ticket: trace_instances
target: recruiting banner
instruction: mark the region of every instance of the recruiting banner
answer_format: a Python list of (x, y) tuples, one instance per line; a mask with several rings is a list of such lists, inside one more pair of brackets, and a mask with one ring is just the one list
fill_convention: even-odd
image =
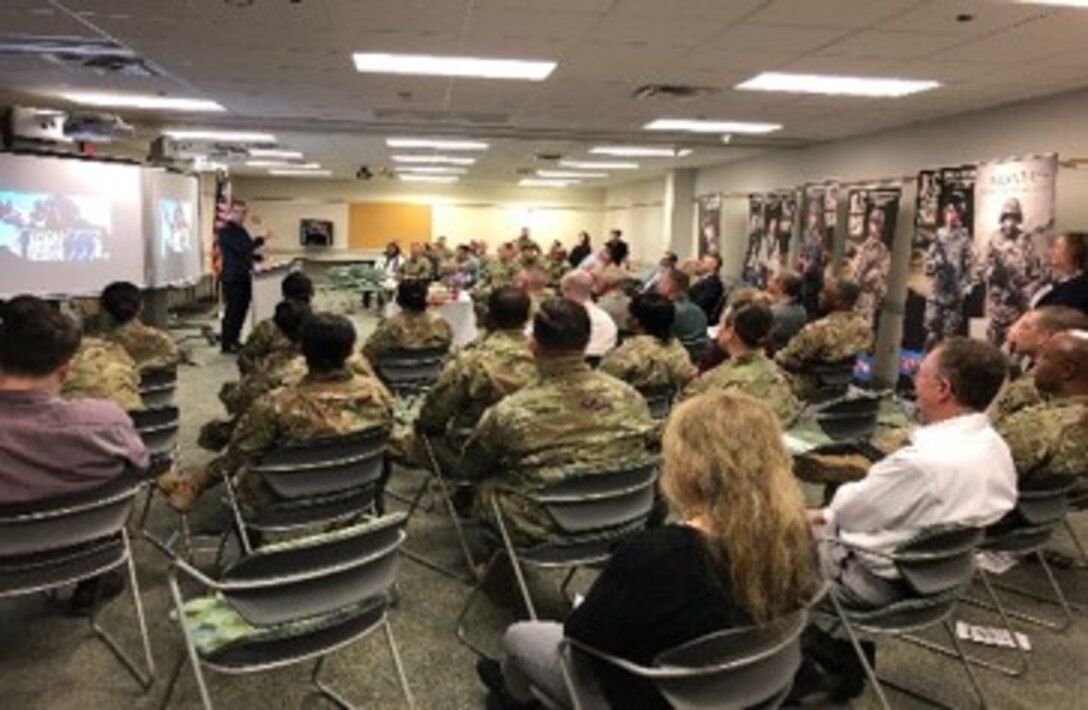
[(886, 295), (901, 192), (899, 187), (875, 186), (850, 190), (848, 199), (850, 209), (845, 259), (847, 264), (846, 273), (860, 285), (861, 293), (856, 309), (876, 328), (880, 308)]
[(766, 288), (772, 276), (786, 267), (791, 237), (797, 209), (797, 198), (794, 192), (749, 195), (749, 236), (742, 278), (747, 284), (760, 288)]
[(973, 278), (975, 273), (973, 225), (974, 213), (974, 190), (977, 167), (972, 165), (922, 171), (918, 176), (915, 228), (912, 246), (903, 346), (911, 350), (927, 350), (946, 338), (967, 335), (967, 323), (971, 312), (977, 310), (977, 298), (971, 299)]
[(701, 257), (707, 254), (721, 254), (721, 216), (722, 198), (720, 194), (699, 196), (697, 203), (697, 215), (699, 232), (698, 249), (698, 256)]
[(1004, 344), (1010, 326), (1028, 308), (1033, 294), (1049, 280), (1048, 255), (1054, 239), (1055, 194), (1057, 155), (988, 162), (979, 166), (976, 180), (974, 226), (977, 284), (984, 292), (984, 315), (982, 319), (973, 319), (970, 325), (973, 336), (986, 336), (991, 343)]
[(804, 186), (803, 190), (804, 214), (798, 262), (798, 271), (802, 278), (802, 302), (811, 319), (818, 315), (818, 298), (823, 286), (826, 271), (831, 262), (837, 215), (838, 185), (833, 183)]

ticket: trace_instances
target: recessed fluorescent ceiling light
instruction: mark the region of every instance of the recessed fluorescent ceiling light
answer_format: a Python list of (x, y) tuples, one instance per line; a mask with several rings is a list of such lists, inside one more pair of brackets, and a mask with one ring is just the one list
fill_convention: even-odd
[(415, 164), (433, 164), (460, 165), (469, 166), (475, 164), (476, 158), (435, 155), (393, 155), (391, 159), (395, 162)]
[(435, 166), (396, 166), (397, 173), (434, 174), (459, 175), (467, 173), (467, 169), (463, 167)]
[(474, 141), (441, 139), (404, 138), (386, 138), (387, 147), (407, 149), (429, 149), (463, 151), (480, 151), (489, 149), (488, 143)]
[(667, 131), (677, 131), (701, 133), (715, 133), (724, 134), (731, 133), (754, 134), (765, 134), (780, 130), (783, 125), (774, 123), (735, 121), (722, 121), (695, 119), (658, 119), (645, 125), (644, 130)]
[(538, 179), (530, 178), (526, 178), (519, 181), (519, 186), (528, 187), (544, 187), (561, 188), (579, 182), (576, 180)]
[(591, 161), (567, 160), (561, 160), (559, 164), (564, 167), (579, 169), (594, 170), (631, 169), (637, 169), (639, 165), (633, 162), (629, 162)]
[(765, 72), (736, 86), (737, 90), (744, 90), (869, 97), (899, 97), (934, 89), (940, 86), (940, 82), (927, 80), (912, 80), (889, 78), (873, 78), (829, 75), (782, 73), (774, 72)]
[(245, 162), (245, 166), (252, 167), (277, 168), (287, 168), (297, 170), (310, 170), (322, 168), (320, 164), (316, 162), (302, 163), (297, 163), (281, 160), (250, 160)]
[(512, 59), (495, 59), (461, 56), (445, 56), (381, 53), (354, 53), (353, 58), (357, 71), (364, 73), (398, 74), (540, 81), (546, 79), (556, 67), (556, 62)]
[(221, 112), (226, 110), (223, 106), (214, 101), (203, 99), (172, 97), (152, 95), (123, 94), (88, 92), (66, 92), (60, 94), (62, 98), (80, 105), (102, 107), (201, 112)]
[(177, 140), (212, 141), (222, 141), (244, 143), (275, 143), (276, 139), (274, 135), (267, 133), (239, 131), (192, 129), (170, 129), (163, 131), (164, 135)]
[(314, 177), (324, 177), (331, 176), (332, 172), (329, 170), (316, 170), (294, 169), (272, 169), (268, 171), (270, 175), (279, 176), (291, 176)]
[(607, 173), (580, 172), (566, 171), (538, 170), (536, 174), (540, 177), (544, 178), (565, 179), (597, 179), (609, 177)]
[(257, 158), (292, 159), (299, 159), (303, 158), (303, 153), (299, 151), (280, 149), (272, 149), (252, 148), (247, 151), (250, 157)]
[(685, 157), (693, 152), (689, 149), (677, 149), (647, 146), (599, 146), (591, 149), (588, 153), (599, 155), (606, 155), (618, 157)]
[(1088, 0), (1020, 0), (1021, 4), (1037, 4), (1058, 6), (1080, 8), (1088, 8)]
[(460, 178), (456, 176), (430, 175), (419, 174), (399, 174), (398, 179), (402, 181), (413, 182), (446, 183), (452, 183), (457, 182)]

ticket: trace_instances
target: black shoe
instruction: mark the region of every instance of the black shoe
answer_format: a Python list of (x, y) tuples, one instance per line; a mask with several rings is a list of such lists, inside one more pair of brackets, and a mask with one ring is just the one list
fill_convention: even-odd
[(241, 350), (241, 345), (237, 343), (232, 344), (222, 344), (220, 353), (230, 355), (234, 355), (238, 354)]
[(68, 615), (86, 617), (92, 615), (95, 610), (122, 593), (125, 588), (124, 578), (118, 571), (111, 571), (94, 578), (84, 580), (78, 583), (69, 601)]
[(536, 702), (525, 703), (519, 702), (511, 696), (505, 685), (505, 681), (500, 662), (494, 659), (485, 657), (478, 660), (476, 666), (477, 676), (489, 692), (486, 702), (486, 710), (534, 710), (539, 707)]

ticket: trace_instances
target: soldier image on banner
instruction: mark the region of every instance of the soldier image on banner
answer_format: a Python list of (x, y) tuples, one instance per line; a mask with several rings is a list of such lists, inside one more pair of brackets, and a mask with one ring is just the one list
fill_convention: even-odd
[(818, 316), (818, 298), (823, 286), (826, 271), (831, 261), (837, 206), (837, 185), (832, 183), (824, 185), (809, 185), (804, 190), (804, 217), (801, 230), (801, 241), (798, 258), (797, 270), (802, 276), (802, 302), (811, 319)]
[[(856, 309), (875, 329), (879, 312), (885, 298), (891, 269), (891, 256), (901, 190), (897, 188), (873, 188), (864, 190), (864, 205), (857, 205), (862, 219), (860, 226), (862, 231), (860, 235), (851, 234), (851, 240), (856, 242), (860, 237), (860, 243), (854, 243), (854, 251), (848, 262), (847, 272), (860, 287), (861, 293)], [(851, 228), (857, 228), (855, 215), (851, 215)], [(854, 200), (855, 192), (851, 192), (851, 210), (855, 209)]]
[[(768, 211), (772, 213), (775, 225), (775, 230), (768, 229), (768, 234), (773, 234), (775, 241), (776, 258), (771, 269), (772, 274), (777, 273), (787, 268), (793, 229), (797, 213), (797, 197), (793, 191), (771, 195)], [(769, 225), (771, 217), (767, 217)]]
[(868, 197), (869, 189), (850, 189), (848, 196), (848, 206), (847, 229), (844, 257), (847, 263), (853, 259), (865, 237), (865, 225), (868, 208)]
[(742, 278), (745, 283), (760, 288), (765, 288), (767, 281), (767, 275), (764, 270), (765, 259), (763, 255), (766, 228), (765, 217), (765, 195), (749, 195), (748, 243), (743, 267)]
[(1057, 156), (1048, 156), (983, 164), (979, 168), (976, 186), (975, 245), (976, 250), (974, 283), (985, 290), (986, 337), (991, 343), (1004, 344), (1010, 327), (1029, 306), (1033, 295), (1046, 281), (1049, 275), (1045, 260), (1054, 239), (1055, 188)]
[(698, 251), (699, 258), (708, 254), (721, 254), (721, 194), (716, 194), (700, 196), (697, 201), (699, 230)]

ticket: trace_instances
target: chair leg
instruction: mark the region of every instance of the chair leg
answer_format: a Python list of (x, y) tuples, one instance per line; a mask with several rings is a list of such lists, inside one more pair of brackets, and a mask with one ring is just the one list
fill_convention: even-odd
[(953, 644), (960, 660), (967, 674), (982, 708), (987, 708), (987, 702), (972, 665), (964, 652), (960, 641), (956, 634), (951, 622), (946, 619), (943, 625)]
[(415, 704), (408, 682), (395, 638), (393, 634), (391, 626), (387, 617), (383, 623), (386, 638), (402, 690), (404, 694), (407, 705), (410, 710), (414, 710)]
[(311, 683), (317, 690), (319, 694), (344, 710), (354, 710), (354, 706), (335, 690), (320, 680), (319, 675), (328, 656), (321, 656), (316, 663), (311, 675)]
[(1088, 567), (1088, 553), (1072, 525), (1067, 516), (1063, 523), (1065, 529), (1080, 557), (1080, 562), (1075, 565), (1076, 568), (1082, 569)]
[(172, 571), (168, 578), (168, 582), (174, 603), (186, 648), (188, 659), (193, 671), (203, 706), (205, 710), (214, 710), (214, 709), (201, 667), (199, 655), (196, 649), (188, 628), (182, 615), (184, 606), (177, 580)]
[(492, 499), (492, 506), (494, 515), (499, 528), (503, 543), (523, 599), (527, 611), (531, 620), (538, 621), (538, 616), (519, 562), (514, 551), (512, 542), (507, 529), (503, 515), (496, 501)]
[(456, 635), (461, 642), (480, 657), (488, 657), (483, 648), (469, 638), (464, 626), (464, 622), (477, 596), (481, 592), (491, 573), (499, 556), (503, 554), (503, 550), (496, 550), (492, 555), (478, 581), (469, 594), (463, 607), (456, 620)]
[(843, 629), (846, 631), (849, 640), (858, 658), (862, 665), (867, 678), (871, 684), (883, 709), (887, 710), (891, 709), (879, 679), (870, 664), (851, 625), (848, 620), (837, 598), (832, 592), (829, 596)]
[(101, 639), (145, 690), (150, 689), (155, 677), (155, 664), (142, 603), (131, 547), (126, 530), (122, 530), (127, 559), (126, 564), (128, 573), (129, 591), (132, 596), (144, 657), (146, 671), (141, 670), (129, 655), (121, 647), (111, 634), (100, 625), (97, 618), (98, 610), (90, 616), (90, 625), (95, 634)]
[(564, 580), (560, 586), (559, 590), (564, 599), (571, 600), (567, 593), (569, 585), (570, 585), (579, 570), (579, 567), (572, 567), (564, 579)]
[(171, 673), (167, 682), (166, 690), (159, 706), (159, 710), (166, 710), (169, 706), (182, 670), (188, 661), (188, 654), (180, 656)]
[[(992, 583), (993, 589), (1005, 591), (1016, 595), (1059, 606), (1062, 611), (1063, 621), (1057, 623), (1028, 614), (1009, 610), (1004, 611), (1008, 617), (1036, 626), (1059, 632), (1064, 632), (1070, 627), (1073, 621), (1073, 610), (1066, 598), (1041, 550), (1036, 550), (1034, 554), (1045, 573), (1051, 588), (1054, 593), (1054, 597), (1044, 597), (1023, 589), (1006, 585)], [(997, 611), (995, 605), (965, 596), (964, 601), (974, 606)]]

